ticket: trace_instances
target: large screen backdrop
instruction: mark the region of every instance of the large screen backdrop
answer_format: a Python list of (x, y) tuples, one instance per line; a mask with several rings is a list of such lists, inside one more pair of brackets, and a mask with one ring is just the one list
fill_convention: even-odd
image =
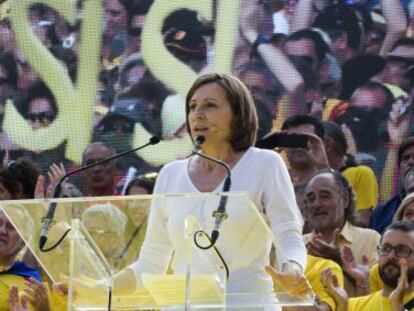
[[(135, 0), (124, 1), (126, 8), (116, 0), (90, 0), (86, 1), (66, 0), (8, 0), (1, 5), (0, 39), (2, 56), (0, 68), (12, 77), (7, 83), (0, 84), (0, 94), (2, 113), (1, 152), (5, 160), (26, 156), (33, 158), (45, 172), (53, 162), (63, 162), (68, 169), (81, 163), (83, 150), (93, 141), (109, 142), (118, 152), (146, 143), (153, 134), (163, 139), (159, 145), (145, 149), (119, 162), (120, 174), (126, 175), (131, 168), (137, 174), (159, 169), (165, 163), (189, 155), (193, 147), (185, 129), (184, 97), (192, 82), (200, 73), (214, 71), (235, 73), (250, 87), (255, 97), (260, 123), (259, 137), (278, 128), (287, 116), (306, 111), (283, 97), (285, 91), (276, 77), (272, 76), (268, 67), (251, 59), (249, 45), (240, 30), (245, 2), (238, 0), (157, 0), (153, 1)], [(394, 183), (389, 174), (382, 187), (383, 195), (388, 196), (394, 190)], [(258, 26), (258, 32), (269, 32), (269, 24), (265, 22)], [(381, 180), (383, 171), (378, 171), (377, 177)], [(381, 158), (386, 159), (386, 151), (382, 151)]]

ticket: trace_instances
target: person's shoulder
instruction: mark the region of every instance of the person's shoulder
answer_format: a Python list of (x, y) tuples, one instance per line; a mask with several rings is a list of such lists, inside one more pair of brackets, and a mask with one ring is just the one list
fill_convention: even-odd
[(308, 268), (314, 270), (315, 272), (317, 271), (321, 272), (327, 268), (329, 268), (335, 271), (343, 272), (341, 268), (342, 267), (332, 260), (327, 259), (310, 255), (307, 255), (307, 271), (309, 269)]
[(365, 228), (352, 225), (351, 224), (353, 232), (359, 237), (371, 238), (369, 237), (377, 238), (378, 240), (380, 239), (380, 235), (376, 230), (369, 228)]
[(246, 151), (250, 157), (256, 160), (272, 161), (276, 162), (283, 161), (281, 157), (276, 151), (267, 149), (262, 149), (254, 147), (251, 147)]
[(369, 166), (363, 165), (358, 165), (356, 166), (351, 166), (347, 168), (343, 171), (344, 174), (351, 173), (363, 175), (371, 175), (375, 176), (375, 174), (373, 170)]
[(376, 305), (380, 306), (384, 299), (383, 298), (381, 294), (382, 291), (378, 291), (364, 296), (359, 297), (355, 297), (349, 298), (348, 303), (348, 310), (353, 310), (357, 311), (361, 310), (376, 310), (375, 307)]
[(379, 212), (379, 211), (392, 209), (392, 210), (396, 209), (399, 205), (401, 203), (402, 199), (400, 194), (398, 194), (394, 196), (387, 201), (377, 206), (374, 210), (375, 213), (375, 211)]
[(177, 170), (180, 170), (184, 168), (187, 168), (189, 158), (185, 158), (185, 159), (176, 160), (169, 163), (163, 166), (163, 168), (161, 169), (159, 174), (162, 175), (168, 174), (173, 172), (177, 172)]

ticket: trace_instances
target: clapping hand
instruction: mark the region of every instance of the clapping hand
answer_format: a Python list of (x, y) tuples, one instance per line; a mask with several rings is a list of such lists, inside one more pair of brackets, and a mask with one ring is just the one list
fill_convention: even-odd
[(36, 311), (50, 311), (48, 295), (48, 291), (45, 285), (38, 281), (33, 278), (28, 278), (25, 282), (26, 288), (23, 289), (23, 293), (20, 298), (18, 294), (18, 289), (16, 286), (12, 286), (9, 292), (9, 305), (11, 311), (26, 311), (30, 310), (29, 305)]
[(351, 249), (349, 246), (344, 246), (341, 253), (342, 263), (342, 267), (345, 273), (355, 281), (355, 285), (359, 288), (366, 289), (361, 295), (369, 293), (369, 277), (370, 269), (368, 259), (365, 255), (362, 258), (362, 263), (360, 264), (356, 262), (355, 258)]
[[(65, 176), (66, 172), (64, 167), (62, 163), (58, 165), (54, 163), (49, 167), (49, 171), (47, 173), (49, 180), (49, 184), (47, 188), (48, 189), (45, 189), (45, 185), (46, 181), (44, 176), (43, 175), (39, 175), (36, 185), (35, 190), (35, 198), (38, 199), (51, 198), (53, 194), (53, 192), (57, 184), (62, 177)], [(64, 185), (62, 185), (62, 189), (64, 189)]]
[(400, 275), (397, 286), (390, 294), (388, 298), (390, 302), (392, 311), (398, 311), (403, 309), (403, 295), (408, 292), (412, 292), (414, 289), (414, 282), (411, 284), (408, 283), (408, 278), (407, 274), (408, 268), (406, 259), (401, 258), (399, 261), (400, 271)]
[(339, 282), (336, 276), (329, 267), (321, 273), (320, 280), (324, 287), (326, 292), (334, 299), (337, 306), (337, 311), (346, 311), (348, 306), (348, 294), (343, 288), (339, 286)]
[(309, 254), (316, 257), (320, 257), (332, 260), (336, 262), (341, 265), (342, 264), (340, 247), (339, 246), (339, 229), (337, 228), (334, 232), (334, 237), (331, 242), (327, 242), (323, 240), (321, 234), (315, 233), (313, 237), (306, 246)]

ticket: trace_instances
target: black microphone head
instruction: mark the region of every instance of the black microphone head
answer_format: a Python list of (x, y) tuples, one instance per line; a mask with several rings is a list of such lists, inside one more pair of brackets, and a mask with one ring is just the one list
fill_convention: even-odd
[(195, 140), (195, 144), (199, 147), (200, 146), (204, 143), (206, 139), (205, 136), (201, 135), (197, 136)]
[(160, 142), (160, 138), (158, 136), (154, 136), (149, 139), (150, 144), (154, 145), (159, 143)]

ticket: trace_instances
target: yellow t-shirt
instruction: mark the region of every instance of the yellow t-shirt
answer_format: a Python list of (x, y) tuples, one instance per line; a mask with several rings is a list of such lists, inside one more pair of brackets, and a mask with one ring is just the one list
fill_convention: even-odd
[[(357, 262), (361, 264), (363, 255), (367, 256), (368, 262), (370, 266), (378, 262), (378, 258), (377, 247), (381, 238), (378, 232), (370, 229), (357, 227), (348, 222), (346, 222), (340, 233), (339, 240), (339, 246), (342, 250), (345, 245), (349, 246), (351, 248)], [(354, 297), (356, 294), (356, 290), (354, 285), (345, 278), (344, 282), (344, 286), (350, 297)], [(308, 244), (313, 237), (314, 231), (303, 236), (305, 244)]]
[(348, 182), (353, 189), (355, 193), (356, 197), (356, 209), (359, 210), (374, 208), (378, 202), (378, 183), (375, 174), (370, 167), (362, 165), (354, 167), (350, 167), (341, 172), (342, 174)]
[(320, 280), (320, 275), (322, 271), (328, 268), (332, 270), (333, 274), (338, 278), (339, 286), (343, 287), (344, 282), (342, 270), (338, 264), (333, 261), (326, 259), (309, 255), (307, 257), (307, 264), (305, 272), (305, 275), (309, 281), (316, 296), (318, 296), (321, 302), (324, 302), (330, 306), (331, 310), (335, 310), (336, 306), (335, 302), (329, 295), (325, 290), (321, 281)]
[(27, 287), (25, 284), (25, 278), (19, 276), (8, 274), (1, 274), (0, 277), (0, 310), (5, 311), (9, 310), (9, 305), (8, 303), (9, 291), (12, 285), (17, 286), (20, 290)]
[[(25, 279), (24, 277), (8, 274), (0, 274), (0, 310), (5, 311), (9, 310), (9, 305), (8, 301), (9, 293), (11, 286), (17, 286), (20, 293), (24, 288), (28, 288), (25, 284)], [(67, 309), (67, 299), (49, 291), (48, 290), (49, 302), (52, 311), (63, 311)]]
[[(380, 311), (391, 311), (391, 308), (389, 300), (387, 297), (382, 296), (382, 289), (369, 295), (360, 297), (352, 298), (348, 299), (348, 311), (361, 311), (371, 310)], [(403, 303), (407, 303), (411, 299), (414, 297), (414, 293), (410, 293), (403, 296)]]
[(381, 279), (379, 273), (378, 264), (379, 263), (375, 264), (370, 268), (369, 280), (370, 284), (370, 289), (372, 293), (383, 289), (383, 283)]

